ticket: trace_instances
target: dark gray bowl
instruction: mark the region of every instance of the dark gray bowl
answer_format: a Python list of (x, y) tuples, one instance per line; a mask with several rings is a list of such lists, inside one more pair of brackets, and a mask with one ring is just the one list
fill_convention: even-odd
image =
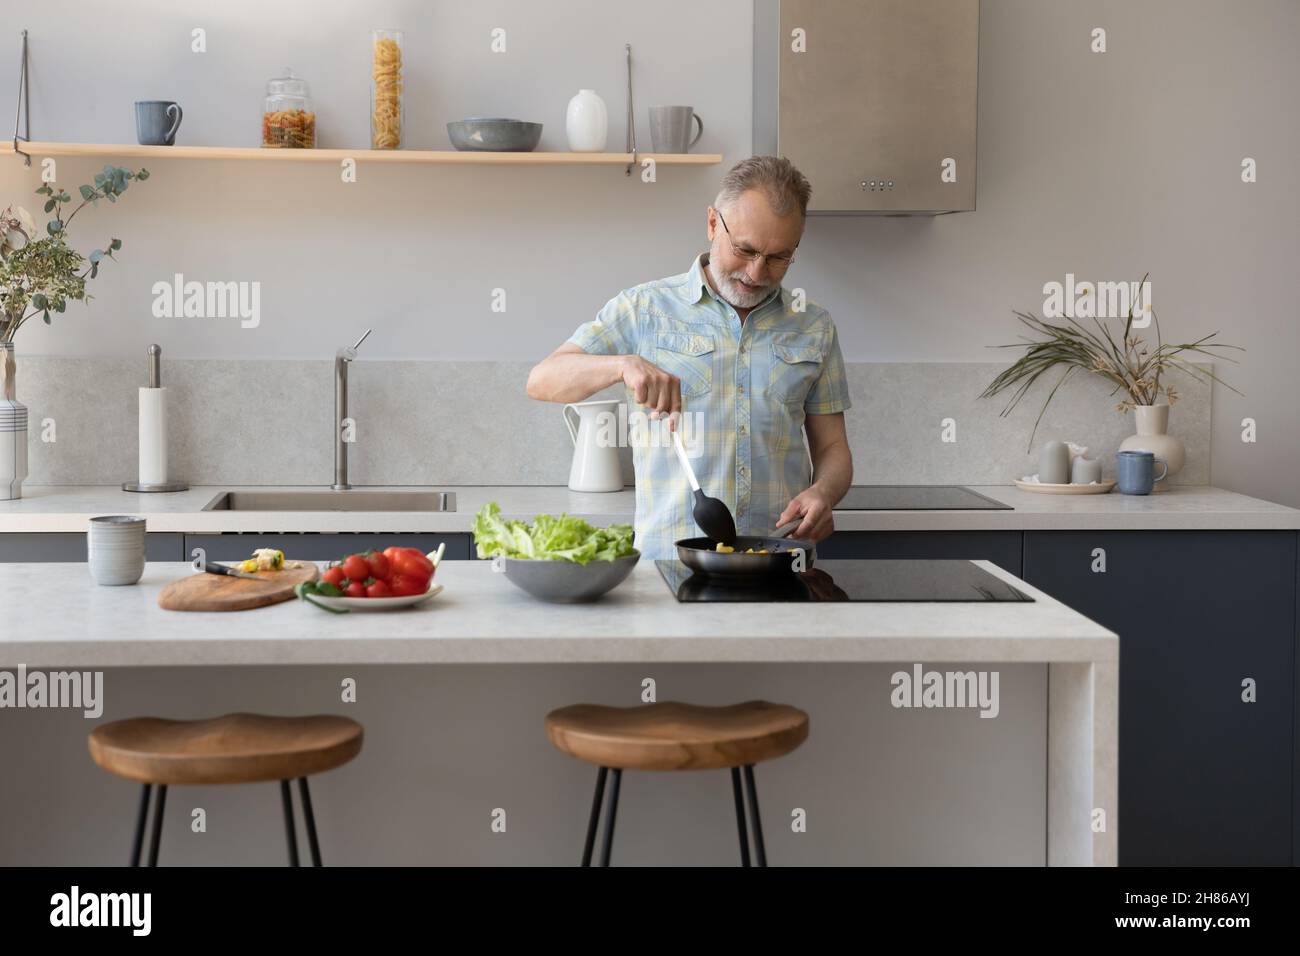
[(504, 558), (505, 575), (512, 583), (541, 600), (562, 603), (575, 603), (595, 600), (620, 584), (626, 579), (640, 558), (640, 551), (635, 551), (630, 555), (610, 561), (598, 560), (582, 565), (567, 561)]
[(526, 152), (534, 150), (539, 143), (542, 131), (542, 124), (502, 118), (473, 117), (446, 124), (452, 146), (461, 151)]

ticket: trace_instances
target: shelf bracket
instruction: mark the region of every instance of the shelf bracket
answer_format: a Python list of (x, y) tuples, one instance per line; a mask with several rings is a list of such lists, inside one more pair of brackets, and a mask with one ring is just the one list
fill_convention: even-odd
[[(30, 111), (28, 69), (28, 31), (24, 28), (21, 32), (22, 45), (21, 50), (19, 86), (13, 140), (13, 152), (24, 157), (26, 167), (31, 165), (31, 156), (19, 148), (19, 141), (30, 142)], [(20, 137), (20, 123), (24, 131)]]
[(625, 176), (631, 177), (633, 168), (638, 165), (637, 149), (635, 133), (635, 124), (632, 89), (632, 66), (631, 43), (625, 43), (625, 48), (627, 71), (627, 135), (625, 152), (630, 153), (632, 158), (625, 170)]

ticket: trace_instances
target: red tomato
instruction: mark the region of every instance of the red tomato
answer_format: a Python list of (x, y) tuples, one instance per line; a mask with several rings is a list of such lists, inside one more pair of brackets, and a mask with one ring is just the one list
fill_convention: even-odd
[(381, 579), (377, 579), (367, 586), (365, 592), (365, 596), (369, 598), (384, 598), (392, 596), (391, 588), (387, 582)]
[(344, 586), (343, 582), (347, 579), (341, 566), (334, 566), (326, 570), (322, 576), (322, 580), (340, 588)]
[(369, 568), (369, 576), (381, 581), (385, 581), (389, 578), (390, 572), (390, 563), (388, 558), (381, 552), (376, 551), (367, 555), (365, 559)]
[(393, 575), (388, 583), (392, 596), (407, 596), (423, 594), (428, 589), (429, 577), (416, 577), (399, 573)]
[(403, 549), (403, 548), (396, 546), (391, 546), (383, 550), (384, 556), (389, 560), (390, 564)]
[(367, 596), (367, 592), (366, 585), (360, 580), (351, 580), (345, 591), (346, 597), (363, 598)]
[(341, 566), (345, 576), (352, 581), (363, 581), (370, 576), (370, 568), (365, 558), (359, 554), (354, 554), (347, 557), (343, 562)]
[(416, 577), (422, 577), (427, 581), (433, 574), (434, 569), (432, 563), (424, 554), (415, 548), (402, 548), (397, 556), (389, 562), (394, 573)]

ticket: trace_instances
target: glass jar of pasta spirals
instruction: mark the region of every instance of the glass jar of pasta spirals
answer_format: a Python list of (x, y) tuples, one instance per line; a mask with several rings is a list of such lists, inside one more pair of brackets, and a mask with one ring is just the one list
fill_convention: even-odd
[(316, 143), (316, 118), (309, 95), (307, 83), (295, 75), (291, 69), (286, 68), (285, 75), (268, 80), (262, 127), (262, 146), (276, 148), (314, 148)]
[(372, 75), (370, 103), (371, 109), (371, 146), (375, 149), (396, 149), (402, 146), (403, 107), (403, 90), (402, 71), (403, 65), (402, 32), (394, 30), (373, 30), (372, 35)]

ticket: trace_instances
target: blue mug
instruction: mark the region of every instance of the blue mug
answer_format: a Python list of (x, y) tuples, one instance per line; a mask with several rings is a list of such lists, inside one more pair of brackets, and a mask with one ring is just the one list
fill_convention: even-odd
[(137, 135), (139, 143), (143, 145), (174, 145), (176, 134), (182, 119), (182, 108), (174, 101), (135, 101)]
[[(1125, 450), (1117, 453), (1117, 484), (1120, 494), (1137, 495), (1146, 495), (1152, 493), (1156, 481), (1164, 480), (1168, 473), (1168, 464), (1162, 459), (1157, 459), (1151, 451)], [(1157, 462), (1164, 468), (1158, 477), (1154, 475), (1154, 467)]]

